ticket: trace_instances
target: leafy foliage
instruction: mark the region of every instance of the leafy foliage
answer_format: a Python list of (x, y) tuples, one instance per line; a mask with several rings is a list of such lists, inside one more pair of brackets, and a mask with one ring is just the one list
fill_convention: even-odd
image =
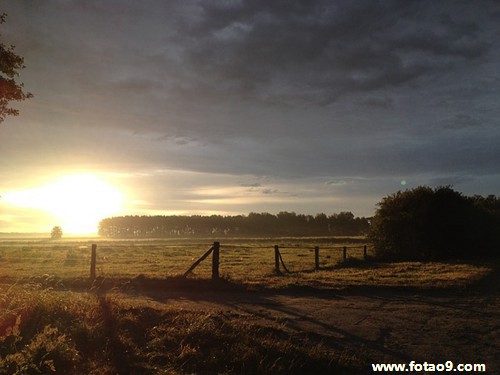
[(498, 239), (498, 227), (500, 215), (500, 209), (499, 198), (492, 196), (485, 198), (477, 196), (471, 198), (465, 196), (449, 187), (440, 187), (433, 189), (429, 187), (422, 186), (414, 189), (396, 193), (382, 199), (376, 214), (372, 220), (369, 236), (374, 245), (376, 255), (385, 258), (403, 260), (419, 259), (423, 260), (461, 258), (470, 258), (487, 255), (499, 255), (493, 253), (494, 245), (493, 241)]
[[(22, 101), (32, 97), (33, 95), (24, 91), (23, 92), (24, 84), (16, 82), (15, 77), (19, 75), (18, 71), (24, 68), (24, 58), (16, 54), (12, 45), (8, 46), (0, 42), (0, 119), (0, 123), (4, 121), (5, 117), (9, 115), (17, 116), (19, 111), (8, 106), (10, 101)], [(4, 23), (6, 19), (6, 13), (0, 15), (0, 24)]]

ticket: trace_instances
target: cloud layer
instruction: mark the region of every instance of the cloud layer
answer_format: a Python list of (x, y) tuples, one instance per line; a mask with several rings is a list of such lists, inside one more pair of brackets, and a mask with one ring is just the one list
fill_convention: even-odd
[[(33, 168), (74, 166), (131, 172), (169, 170), (275, 179), (275, 187), (236, 178), (230, 183), (266, 197), (290, 190), (276, 182), (309, 178), (321, 186), (342, 190), (345, 197), (357, 190), (346, 186), (360, 185), (359, 197), (369, 196), (369, 180), (374, 194), (391, 193), (402, 178), (419, 182), (454, 181), (468, 189), (485, 190), (481, 181), (488, 181), (491, 193), (500, 188), (498, 166), (500, 162), (499, 53), (500, 9), (496, 1), (283, 1), (99, 1), (71, 2), (56, 0), (37, 2), (22, 0), (2, 5), (9, 16), (1, 36), (16, 46), (28, 65), (20, 77), (36, 98), (20, 106), (21, 117), (7, 121), (0, 134), (8, 142), (1, 144), (3, 177), (12, 176), (17, 165)], [(314, 188), (304, 184), (304, 192)]]

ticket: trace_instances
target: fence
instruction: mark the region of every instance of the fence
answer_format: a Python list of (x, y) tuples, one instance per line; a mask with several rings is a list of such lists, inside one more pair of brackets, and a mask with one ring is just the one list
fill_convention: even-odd
[[(195, 261), (183, 275), (185, 278), (204, 260), (210, 255), (212, 254), (212, 267), (211, 276), (213, 280), (219, 279), (220, 251), (220, 242), (215, 241), (211, 248), (204, 253), (199, 259)], [(280, 264), (286, 272), (290, 273), (284, 262), (281, 254), (279, 245), (274, 245), (274, 253), (275, 263), (274, 271), (279, 274), (281, 273)], [(90, 278), (95, 279), (96, 259), (96, 245), (93, 243), (92, 248), (91, 262), (90, 269)], [(315, 265), (314, 270), (320, 270), (320, 265), (319, 246), (314, 246), (314, 263)], [(341, 247), (327, 247), (326, 249), (332, 250), (333, 249), (342, 249), (342, 257), (343, 261), (347, 261), (347, 246)], [(362, 246), (354, 247), (363, 249), (363, 258), (367, 259), (367, 245)]]
[[(152, 277), (176, 276), (183, 275), (187, 277), (194, 272), (197, 277), (219, 279), (221, 272), (233, 279), (250, 277), (256, 279), (283, 272), (311, 271), (332, 268), (339, 262), (349, 257), (366, 258), (368, 250), (366, 245), (351, 244), (347, 246), (335, 246), (324, 244), (320, 247), (312, 243), (302, 244), (284, 243), (273, 246), (269, 239), (266, 243), (251, 243), (247, 244), (235, 243), (220, 244), (216, 241), (200, 258), (200, 248), (204, 247), (203, 243), (188, 244), (190, 243), (173, 244), (166, 242), (110, 242), (104, 241), (99, 244), (83, 243), (30, 243), (17, 246), (10, 246), (0, 243), (0, 277), (18, 278), (51, 275), (62, 278), (81, 278), (114, 277), (127, 278), (145, 275)], [(204, 261), (211, 256), (212, 262)]]

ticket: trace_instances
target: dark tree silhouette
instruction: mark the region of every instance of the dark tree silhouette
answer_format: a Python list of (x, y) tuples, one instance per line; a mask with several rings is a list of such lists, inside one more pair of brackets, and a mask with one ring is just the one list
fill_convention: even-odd
[(250, 212), (247, 217), (243, 215), (233, 216), (222, 216), (218, 215), (206, 216), (133, 216), (115, 217), (103, 219), (99, 225), (99, 235), (107, 237), (123, 238), (132, 237), (166, 237), (189, 236), (305, 236), (358, 235), (363, 235), (367, 233), (369, 226), (369, 221), (365, 218), (355, 218), (351, 212), (343, 212), (339, 214), (334, 214), (328, 217), (324, 214), (318, 214), (314, 216), (283, 211), (275, 215), (268, 213), (260, 213)]
[(371, 223), (369, 238), (374, 244), (376, 255), (380, 257), (395, 260), (431, 260), (438, 259), (471, 258), (481, 256), (496, 256), (500, 254), (496, 249), (496, 243), (499, 238), (499, 220), (500, 206), (498, 198), (491, 196), (487, 198), (478, 197), (468, 198), (448, 187), (433, 188), (422, 186), (411, 190), (401, 191), (383, 198)]
[[(15, 116), (19, 115), (19, 111), (13, 108), (9, 107), (9, 102), (16, 101), (22, 101), (33, 96), (31, 93), (23, 91), (24, 87), (23, 83), (18, 83), (15, 79), (19, 74), (19, 70), (25, 68), (24, 63), (24, 58), (18, 55), (14, 51), (14, 46), (5, 44), (0, 42), (0, 123), (4, 121), (6, 116), (10, 115)], [(0, 24), (4, 23), (6, 19), (6, 14), (4, 13), (0, 15)]]

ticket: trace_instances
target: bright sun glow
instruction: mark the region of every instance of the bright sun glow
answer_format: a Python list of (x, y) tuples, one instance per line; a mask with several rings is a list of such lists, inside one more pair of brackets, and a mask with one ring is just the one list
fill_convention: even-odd
[(123, 195), (118, 189), (93, 174), (80, 174), (63, 177), (51, 183), (37, 188), (4, 194), (2, 198), (5, 202), (16, 206), (36, 209), (45, 211), (59, 222), (52, 224), (61, 226), (64, 233), (83, 234), (96, 233), (99, 220), (118, 213), (122, 210)]

